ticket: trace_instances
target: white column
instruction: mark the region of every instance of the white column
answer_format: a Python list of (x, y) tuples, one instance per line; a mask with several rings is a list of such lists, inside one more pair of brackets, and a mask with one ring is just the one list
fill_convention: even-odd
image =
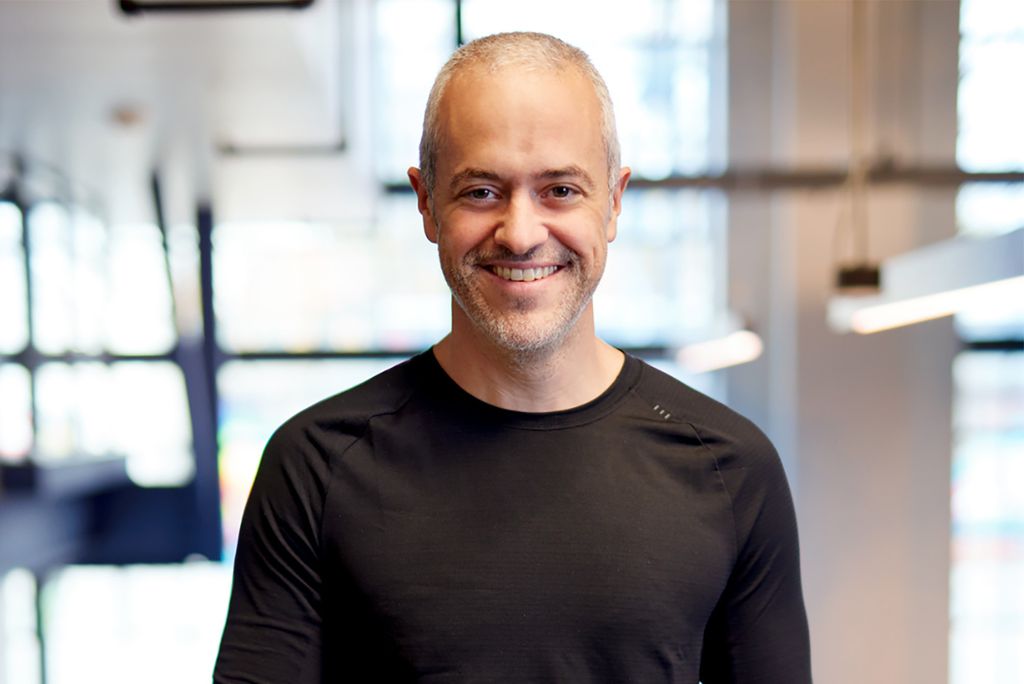
[[(765, 428), (782, 453), (794, 490), (800, 526), (805, 590), (811, 628), (815, 680), (829, 684), (934, 684), (947, 681), (952, 359), (958, 344), (948, 319), (872, 336), (838, 336), (826, 326), (825, 311), (834, 276), (835, 235), (846, 201), (841, 189), (734, 194), (730, 207), (730, 303), (765, 336), (766, 354), (760, 361), (728, 372), (729, 401)], [(733, 165), (793, 168), (843, 168), (849, 161), (850, 1), (730, 1), (730, 158)], [(870, 78), (868, 149), (904, 164), (953, 163), (956, 128), (957, 2), (869, 2)], [(955, 233), (953, 191), (891, 186), (872, 188), (868, 207), (872, 257), (883, 258)]]

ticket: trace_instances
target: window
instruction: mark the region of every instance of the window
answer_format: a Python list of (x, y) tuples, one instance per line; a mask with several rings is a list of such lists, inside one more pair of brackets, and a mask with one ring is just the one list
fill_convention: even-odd
[(31, 379), (27, 369), (18, 363), (0, 364), (0, 462), (6, 461), (11, 462), (23, 461), (29, 454), (33, 443), (31, 395), (30, 385)]
[(24, 264), (24, 254), (22, 246), (22, 214), (16, 205), (8, 202), (0, 202), (0, 354), (13, 354), (23, 350), (28, 341), (28, 329)]
[(155, 684), (209, 681), (226, 612), (230, 583), (230, 568), (221, 564), (196, 562), (175, 566), (67, 567), (54, 574), (42, 589), (47, 659), (47, 681), (56, 684), (133, 684), (142, 680)]
[[(33, 344), (45, 361), (30, 371), (35, 395), (37, 435), (27, 440), (16, 428), (11, 446), (0, 445), (0, 450), (25, 453), (25, 442), (34, 443), (33, 459), (48, 461), (125, 455), (130, 477), (139, 484), (151, 486), (178, 486), (191, 480), (194, 469), (184, 378), (176, 364), (158, 359), (176, 343), (169, 284), (160, 234), (156, 227), (148, 224), (108, 226), (84, 211), (52, 202), (39, 202), (27, 212), (32, 298)], [(24, 401), (25, 391), (17, 391), (17, 366), (4, 373), (13, 390), (9, 401)], [(115, 361), (102, 360), (101, 355), (153, 355), (153, 360)], [(69, 353), (77, 355), (74, 361), (56, 360)]]
[(148, 224), (108, 226), (83, 208), (51, 201), (37, 201), (24, 214), (29, 258), (26, 270), (21, 209), (9, 202), (0, 203), (0, 353), (14, 358), (0, 360), (0, 460), (54, 462), (125, 455), (130, 478), (146, 486), (176, 486), (190, 481), (195, 470), (183, 372), (165, 356), (177, 342), (166, 261), (159, 229)]
[[(967, 171), (991, 171), (1024, 170), (1024, 140), (1020, 135), (1020, 123), (1024, 118), (1024, 90), (1008, 86), (1017, 81), (1024, 64), (1024, 8), (1018, 3), (1007, 3), (996, 0), (962, 0), (960, 19), (960, 80), (958, 96), (958, 122), (957, 159), (960, 166)], [(1024, 227), (1024, 185), (975, 185), (964, 186), (957, 199), (957, 214), (961, 232), (973, 234), (994, 234)]]
[(400, 229), (387, 225), (347, 226), (313, 223), (221, 224), (215, 229), (215, 306), (218, 316), (220, 345), (232, 352), (282, 351), (286, 352), (333, 351), (411, 350), (425, 347), (442, 335), (448, 324), (448, 294), (431, 246), (420, 230), (413, 196), (398, 202), (406, 212)]
[(0, 661), (0, 678), (5, 682), (40, 682), (40, 645), (37, 635), (36, 603), (37, 589), (35, 577), (26, 569), (14, 569), (0, 576), (0, 619), (0, 636), (4, 637), (0, 646), (4, 657)]
[(968, 352), (959, 355), (954, 366), (954, 420), (955, 444), (952, 482), (953, 556), (951, 610), (952, 631), (951, 652), (951, 682), (1020, 682), (1024, 676), (1024, 582), (1024, 507), (1024, 385), (1024, 353)]
[[(546, 32), (559, 37), (585, 50), (606, 81), (614, 102), (624, 164), (631, 166), (637, 178), (660, 179), (673, 174), (693, 174), (707, 172), (716, 149), (712, 142), (718, 133), (712, 130), (712, 111), (719, 106), (712, 88), (712, 75), (718, 61), (717, 52), (725, 43), (714, 0), (684, 0), (676, 3), (653, 0), (601, 4), (580, 0), (553, 3), (545, 0), (523, 0), (513, 3), (496, 3), (485, 0), (464, 0), (462, 14), (466, 41), (496, 32), (518, 30)], [(724, 83), (715, 80), (714, 87), (724, 87)]]
[(604, 279), (595, 296), (595, 317), (599, 334), (613, 344), (623, 347), (663, 347), (679, 345), (697, 339), (710, 330), (721, 315), (724, 304), (724, 239), (722, 214), (726, 200), (720, 193), (705, 190), (646, 189), (627, 192), (615, 242), (610, 249)]
[[(956, 684), (981, 681), (1007, 682), (1024, 680), (1024, 593), (1020, 580), (1024, 572), (1024, 432), (1024, 301), (990, 301), (985, 307), (960, 314), (955, 322), (958, 332), (966, 342), (990, 347), (990, 351), (968, 351), (959, 355), (953, 367), (954, 382), (950, 681)], [(1024, 5), (987, 0), (961, 0), (958, 163), (969, 171), (1024, 170), (1024, 139), (1020, 134), (1020, 123), (1024, 118), (1024, 91), (1014, 86), (1024, 66)], [(1024, 228), (1024, 185), (973, 184), (962, 187), (957, 198), (957, 218), (961, 234), (991, 235)]]
[(401, 184), (406, 183), (406, 172), (409, 166), (418, 164), (418, 148), (424, 107), (433, 79), (456, 44), (455, 3), (451, 0), (376, 0), (373, 53), (374, 95), (373, 110), (376, 175), (383, 182)]

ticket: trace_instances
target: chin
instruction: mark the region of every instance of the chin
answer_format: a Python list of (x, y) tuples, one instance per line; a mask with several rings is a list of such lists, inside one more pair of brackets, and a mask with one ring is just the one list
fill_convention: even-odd
[(546, 354), (558, 349), (569, 335), (576, 324), (583, 310), (573, 313), (565, 312), (554, 321), (549, 320), (543, 321), (528, 320), (530, 316), (513, 316), (499, 317), (491, 315), (474, 316), (467, 312), (479, 332), (500, 349), (517, 356), (533, 356)]

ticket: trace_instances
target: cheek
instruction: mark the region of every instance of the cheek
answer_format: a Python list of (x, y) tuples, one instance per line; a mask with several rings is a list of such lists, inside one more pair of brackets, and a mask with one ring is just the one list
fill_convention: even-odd
[(488, 222), (485, 216), (464, 212), (450, 212), (444, 216), (438, 230), (439, 240), (443, 241), (451, 251), (467, 251), (475, 247), (484, 241), (488, 234)]
[(614, 222), (610, 222), (608, 217), (605, 213), (592, 208), (587, 214), (584, 220), (576, 223), (574, 227), (564, 233), (565, 244), (573, 250), (583, 255), (589, 255), (595, 261), (599, 260), (603, 261), (610, 241), (614, 238), (615, 232)]
[(439, 238), (437, 243), (439, 256), (442, 266), (448, 270), (456, 271), (468, 262), (472, 261), (472, 254), (475, 246), (465, 239), (465, 235), (449, 226), (447, 226), (439, 232)]

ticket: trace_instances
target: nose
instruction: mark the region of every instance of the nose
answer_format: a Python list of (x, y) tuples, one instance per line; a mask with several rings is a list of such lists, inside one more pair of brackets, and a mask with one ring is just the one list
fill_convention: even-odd
[(524, 255), (548, 240), (548, 230), (532, 198), (525, 192), (515, 192), (509, 199), (493, 235), (495, 242), (518, 255)]

